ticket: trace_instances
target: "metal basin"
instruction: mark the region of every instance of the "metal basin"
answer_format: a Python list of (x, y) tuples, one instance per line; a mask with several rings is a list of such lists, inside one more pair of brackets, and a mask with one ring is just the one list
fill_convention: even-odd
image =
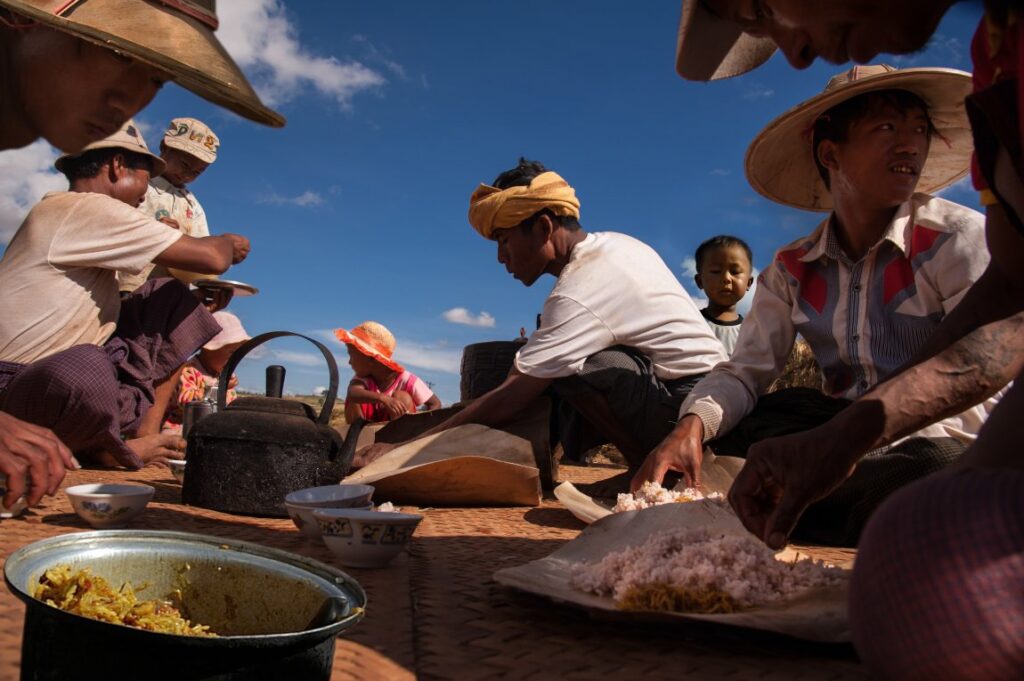
[[(27, 606), (22, 649), (22, 680), (115, 678), (240, 680), (257, 679), (329, 679), (333, 660), (334, 636), (361, 620), (367, 599), (363, 588), (346, 573), (308, 558), (255, 544), (195, 534), (157, 531), (111, 530), (66, 535), (39, 541), (15, 551), (5, 562), (4, 573), (8, 586)], [(155, 633), (102, 622), (58, 610), (30, 596), (44, 570), (65, 563), (75, 570), (87, 567), (116, 587), (129, 580), (142, 599), (165, 597), (180, 587), (185, 616), (219, 634), (217, 638), (199, 638)]]

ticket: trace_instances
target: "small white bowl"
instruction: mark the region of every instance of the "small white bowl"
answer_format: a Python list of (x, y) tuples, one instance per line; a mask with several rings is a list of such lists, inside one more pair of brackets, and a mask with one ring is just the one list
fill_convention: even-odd
[(11, 507), (4, 506), (2, 502), (3, 497), (7, 494), (8, 489), (7, 482), (7, 476), (0, 472), (0, 519), (7, 519), (17, 517), (23, 513), (27, 507), (27, 504), (24, 495), (18, 498)]
[(298, 490), (285, 496), (285, 506), (296, 527), (306, 536), (312, 539), (320, 538), (320, 531), (316, 520), (313, 516), (313, 511), (319, 508), (355, 508), (367, 511), (371, 506), (370, 500), (375, 489), (369, 485), (350, 485), (339, 484)]
[(178, 483), (183, 484), (185, 476), (186, 460), (168, 460), (168, 464), (173, 476)]
[(86, 484), (69, 487), (65, 491), (76, 513), (95, 528), (113, 528), (122, 527), (142, 512), (154, 494), (154, 488), (146, 485), (108, 484)]
[(349, 567), (369, 568), (382, 567), (391, 561), (406, 545), (424, 516), (416, 514), (349, 509), (318, 509), (312, 512), (318, 523), (322, 539), (342, 565)]

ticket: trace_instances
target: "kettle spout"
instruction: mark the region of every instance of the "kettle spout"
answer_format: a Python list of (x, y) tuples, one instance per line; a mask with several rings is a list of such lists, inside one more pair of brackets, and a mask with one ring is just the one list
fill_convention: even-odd
[(361, 430), (369, 423), (363, 419), (358, 419), (350, 425), (347, 433), (340, 450), (340, 462), (344, 474), (347, 474), (351, 467), (356, 451), (357, 444)]

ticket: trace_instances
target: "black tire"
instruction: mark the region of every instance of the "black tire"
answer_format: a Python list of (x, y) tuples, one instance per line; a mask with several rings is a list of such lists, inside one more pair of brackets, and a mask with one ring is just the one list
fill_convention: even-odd
[(460, 398), (463, 402), (479, 397), (500, 385), (506, 378), (513, 365), (515, 354), (522, 345), (524, 341), (493, 341), (468, 345), (464, 348), (461, 365)]

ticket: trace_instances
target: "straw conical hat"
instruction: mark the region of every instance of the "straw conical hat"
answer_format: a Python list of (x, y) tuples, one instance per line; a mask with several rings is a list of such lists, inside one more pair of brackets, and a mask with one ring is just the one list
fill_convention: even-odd
[(706, 81), (727, 78), (743, 74), (761, 65), (776, 51), (776, 44), (770, 38), (753, 36), (743, 33), (735, 23), (715, 16), (703, 4), (702, 0), (683, 0), (678, 36), (676, 68), (678, 73), (687, 80)]
[(165, 169), (166, 165), (163, 159), (150, 151), (146, 143), (133, 119), (128, 119), (118, 131), (108, 137), (89, 144), (79, 152), (72, 154), (64, 154), (57, 158), (54, 165), (58, 171), (64, 172), (66, 162), (70, 159), (77, 158), (89, 151), (97, 149), (112, 148), (122, 149), (147, 156), (153, 164), (152, 176), (161, 175)]
[(830, 79), (822, 93), (805, 101), (769, 123), (748, 147), (745, 164), (747, 178), (752, 187), (762, 195), (778, 203), (808, 210), (825, 211), (833, 209), (831, 196), (819, 174), (814, 158), (810, 131), (820, 115), (842, 102), (870, 91), (894, 89), (913, 92), (927, 104), (929, 116), (938, 134), (932, 141), (917, 187), (918, 192), (933, 193), (964, 177), (969, 170), (973, 144), (963, 99), (972, 91), (971, 75), (959, 70), (944, 68), (915, 68), (899, 70), (887, 65), (856, 66)]
[(0, 0), (0, 6), (49, 26), (102, 46), (119, 51), (169, 72), (177, 83), (206, 99), (259, 123), (276, 127), (284, 126), (284, 118), (263, 104), (241, 71), (214, 34), (219, 24), (214, 0), (34, 0)]

